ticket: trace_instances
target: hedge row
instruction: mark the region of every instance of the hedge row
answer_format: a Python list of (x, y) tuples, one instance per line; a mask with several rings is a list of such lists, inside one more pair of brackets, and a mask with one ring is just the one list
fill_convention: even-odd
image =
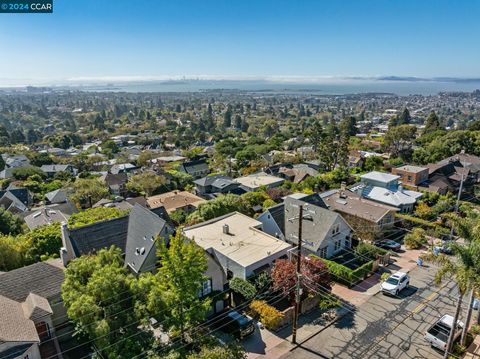
[(329, 272), (333, 280), (338, 283), (343, 284), (349, 287), (362, 280), (366, 278), (372, 270), (373, 266), (373, 260), (366, 263), (354, 270), (333, 261), (322, 259), (326, 264), (329, 270)]
[(405, 214), (400, 214), (398, 213), (394, 215), (396, 216), (396, 217), (408, 222), (421, 225), (430, 228), (435, 228), (439, 226), (433, 222), (409, 215)]

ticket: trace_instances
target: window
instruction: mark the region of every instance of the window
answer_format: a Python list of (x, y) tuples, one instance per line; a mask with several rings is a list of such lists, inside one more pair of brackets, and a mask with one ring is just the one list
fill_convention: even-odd
[(320, 254), (318, 255), (322, 258), (326, 258), (327, 256), (327, 248), (329, 247), (324, 247), (320, 249), (318, 254)]
[(202, 287), (199, 291), (199, 297), (203, 297), (211, 293), (212, 291), (212, 280), (211, 278), (204, 282)]
[(335, 241), (334, 247), (334, 251), (338, 251), (340, 249), (341, 245), (341, 241), (340, 240), (336, 240), (338, 241)]
[(332, 230), (332, 234), (333, 236), (339, 233), (340, 228), (339, 224), (335, 224), (334, 226), (333, 224)]
[(411, 182), (412, 180), (412, 176), (408, 176), (408, 181)]

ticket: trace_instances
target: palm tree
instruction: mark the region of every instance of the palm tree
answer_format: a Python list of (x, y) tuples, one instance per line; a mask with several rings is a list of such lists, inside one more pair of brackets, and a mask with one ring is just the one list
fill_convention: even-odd
[[(428, 253), (423, 256), (424, 260), (438, 264), (440, 267), (435, 276), (435, 282), (439, 285), (446, 277), (453, 278), (457, 285), (459, 294), (453, 323), (457, 323), (459, 316), (464, 295), (470, 290), (474, 290), (480, 288), (480, 222), (477, 216), (473, 217), (462, 218), (455, 216), (449, 216), (450, 222), (458, 235), (464, 239), (464, 243), (453, 242), (449, 245), (455, 255), (452, 259), (443, 254)], [(471, 306), (469, 302), (469, 307), (467, 317), (468, 321), (466, 322), (462, 331), (462, 345), (465, 345), (466, 338), (466, 334), (471, 316)], [(446, 359), (451, 351), (452, 347), (455, 330), (451, 329), (444, 357)]]

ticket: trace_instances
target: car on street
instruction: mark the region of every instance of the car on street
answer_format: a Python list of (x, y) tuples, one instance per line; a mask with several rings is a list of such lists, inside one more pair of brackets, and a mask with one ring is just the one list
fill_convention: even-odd
[(221, 315), (221, 318), (219, 322), (219, 329), (226, 333), (230, 334), (240, 339), (242, 339), (252, 334), (255, 330), (255, 324), (252, 318), (246, 315), (240, 313), (237, 311), (233, 310), (225, 314)]
[(396, 296), (400, 293), (403, 289), (408, 288), (410, 281), (408, 274), (403, 272), (396, 272), (387, 278), (381, 285), (381, 290), (383, 294), (388, 294)]
[[(439, 349), (445, 351), (447, 348), (447, 344), (450, 333), (453, 326), (454, 317), (450, 315), (444, 315), (426, 331), (425, 338), (430, 344), (431, 346)], [(462, 321), (457, 321), (457, 323), (453, 339), (454, 342), (461, 335), (462, 329), (464, 325)]]
[(401, 244), (392, 240), (388, 239), (384, 240), (382, 240), (375, 243), (376, 246), (381, 248), (390, 250), (395, 251), (397, 251), (401, 249)]

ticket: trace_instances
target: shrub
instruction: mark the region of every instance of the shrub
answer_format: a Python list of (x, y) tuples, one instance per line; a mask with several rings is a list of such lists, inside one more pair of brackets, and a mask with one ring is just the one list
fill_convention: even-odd
[(104, 221), (124, 216), (128, 214), (128, 210), (122, 210), (117, 208), (101, 207), (91, 208), (84, 211), (73, 214), (68, 220), (68, 227), (71, 229), (80, 227), (95, 223), (97, 222)]
[(429, 207), (426, 203), (422, 202), (418, 204), (415, 210), (415, 215), (422, 219), (426, 219), (431, 218), (434, 214), (434, 212), (431, 207)]
[(18, 167), (12, 170), (12, 174), (15, 179), (20, 180), (25, 180), (32, 176), (36, 175), (42, 178), (46, 178), (46, 174), (39, 168), (34, 166), (27, 166), (23, 167)]
[(372, 270), (373, 266), (373, 261), (371, 261), (364, 264), (358, 268), (353, 271), (352, 272), (352, 278), (355, 282), (358, 281), (365, 279)]
[(411, 216), (412, 215), (402, 214), (396, 213), (395, 216), (396, 217), (403, 220), (404, 221), (409, 222), (415, 224), (421, 225), (421, 226), (433, 228), (438, 227), (438, 223), (430, 222), (426, 220), (419, 218)]
[(266, 272), (262, 272), (255, 278), (254, 283), (255, 286), (257, 290), (261, 290), (266, 288), (270, 285), (272, 281), (270, 276)]
[(325, 311), (331, 309), (337, 308), (341, 306), (341, 302), (338, 298), (327, 296), (326, 297), (322, 297), (319, 302), (319, 309)]
[(253, 315), (261, 321), (267, 329), (272, 329), (276, 328), (282, 319), (284, 315), (278, 310), (264, 301), (259, 300), (255, 300), (251, 303), (250, 308), (253, 313)]
[(242, 295), (246, 300), (250, 300), (254, 297), (256, 293), (256, 289), (254, 285), (247, 281), (240, 278), (233, 278), (230, 282), (230, 286), (231, 290), (237, 293)]
[(480, 334), (480, 324), (475, 324), (471, 326), (470, 332), (475, 335), (476, 335)]
[(332, 261), (328, 260), (324, 260), (329, 270), (329, 272), (335, 282), (336, 282), (347, 285), (347, 286), (351, 286), (353, 282), (353, 278), (352, 275), (353, 271), (350, 269), (342, 265)]
[(368, 262), (369, 258), (371, 260), (377, 259), (377, 255), (383, 255), (387, 253), (387, 251), (383, 249), (373, 245), (365, 242), (360, 242), (354, 251), (356, 256), (359, 261), (363, 263)]
[(373, 260), (366, 263), (354, 270), (351, 269), (343, 265), (337, 263), (333, 261), (322, 259), (327, 265), (331, 276), (335, 282), (349, 286), (349, 287), (361, 280), (362, 280), (371, 272), (373, 265)]
[(385, 272), (383, 273), (382, 273), (381, 277), (381, 281), (383, 282), (387, 280), (390, 276), (390, 273), (386, 272)]
[(412, 230), (412, 232), (408, 233), (405, 237), (404, 242), (407, 249), (418, 249), (422, 247), (423, 245), (427, 243), (426, 235), (425, 234), (425, 230), (417, 227)]

